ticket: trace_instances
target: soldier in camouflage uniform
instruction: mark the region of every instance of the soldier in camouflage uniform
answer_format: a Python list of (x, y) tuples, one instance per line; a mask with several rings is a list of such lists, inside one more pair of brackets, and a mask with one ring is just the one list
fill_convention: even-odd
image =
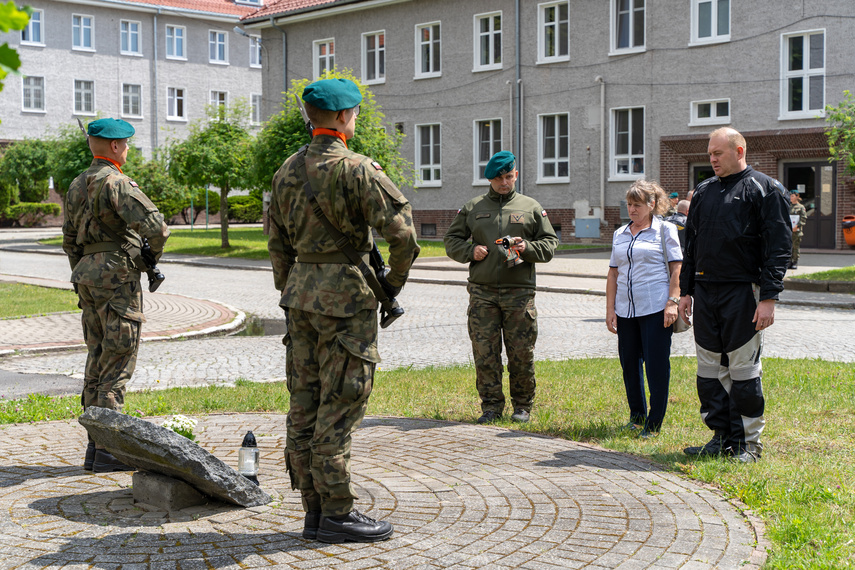
[[(93, 406), (122, 411), (126, 386), (135, 368), (143, 316), (140, 271), (130, 258), (103, 228), (108, 227), (133, 245), (139, 247), (145, 237), (158, 258), (170, 233), (155, 205), (121, 169), (127, 158), (128, 140), (136, 131), (128, 122), (108, 118), (94, 121), (88, 127), (88, 142), (94, 157), (90, 167), (71, 182), (64, 204), (63, 248), (69, 259), (72, 271), (71, 280), (79, 297), (84, 337), (88, 350), (82, 396), (83, 409)], [(83, 468), (99, 472), (131, 470), (90, 440)]]
[[(503, 339), (508, 359), (509, 387), (514, 411), (512, 421), (529, 422), (536, 387), (534, 361), (534, 348), (537, 336), (537, 313), (535, 305), (535, 263), (546, 262), (552, 259), (558, 240), (545, 211), (536, 200), (516, 193), (514, 187), (518, 174), (513, 153), (502, 151), (492, 157), (485, 168), (485, 176), (491, 183), (488, 193), (471, 200), (458, 212), (444, 238), (445, 248), (449, 257), (461, 263), (469, 263), (469, 294), (468, 325), (476, 369), (476, 384), (481, 400), (482, 415), (477, 421), (482, 424), (501, 419), (505, 403), (502, 385), (503, 368), (501, 356)], [(495, 240), (511, 235), (522, 262), (511, 267)]]
[[(803, 235), (803, 229), (807, 220), (807, 211), (801, 201), (798, 190), (790, 190), (790, 199), (791, 205), (789, 209), (789, 214), (791, 218), (792, 235), (792, 242), (791, 259), (788, 265), (788, 269), (797, 269), (800, 252), (800, 245)], [(792, 220), (794, 216), (798, 216), (798, 221), (792, 225)]]
[(330, 543), (350, 541), (369, 542), (388, 539), (393, 531), (390, 523), (371, 519), (352, 508), (357, 496), (351, 484), (350, 464), (351, 434), (362, 421), (373, 385), (375, 367), (380, 360), (377, 344), (378, 302), (359, 270), (349, 262), (310, 207), (303, 187), (308, 181), (319, 204), (329, 221), (348, 237), (355, 250), (365, 258), (373, 245), (372, 226), (389, 242), (387, 285), (399, 292), (419, 251), (409, 203), (374, 160), (349, 150), (346, 141), (352, 137), (362, 97), (358, 87), (347, 79), (325, 79), (308, 85), (302, 96), (310, 119), (315, 126), (311, 143), (287, 159), (273, 178), (270, 208), (270, 233), (268, 247), (274, 272), (275, 287), (282, 292), (280, 303), (288, 320), (286, 372), (290, 400), (285, 457), (293, 489), (300, 491), (306, 515), (303, 537)]

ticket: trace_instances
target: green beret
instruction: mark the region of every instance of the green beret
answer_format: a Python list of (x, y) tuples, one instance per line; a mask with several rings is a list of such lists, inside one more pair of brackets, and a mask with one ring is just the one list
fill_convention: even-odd
[(314, 82), (305, 88), (302, 96), (302, 100), (320, 109), (332, 111), (339, 111), (354, 108), (362, 102), (363, 97), (358, 87), (353, 81), (346, 79), (326, 79)]
[(489, 180), (512, 171), (515, 169), (515, 157), (510, 151), (499, 151), (488, 162), (485, 169), (485, 177)]
[(799, 190), (797, 189), (794, 189), (789, 191), (789, 192), (791, 195), (795, 194), (795, 195), (799, 194)]
[(135, 133), (134, 127), (126, 121), (120, 119), (106, 118), (102, 118), (89, 123), (88, 128), (88, 134), (95, 137), (107, 139), (123, 139), (132, 137)]
[(669, 197), (672, 198), (678, 198), (679, 196), (678, 192), (672, 192)]

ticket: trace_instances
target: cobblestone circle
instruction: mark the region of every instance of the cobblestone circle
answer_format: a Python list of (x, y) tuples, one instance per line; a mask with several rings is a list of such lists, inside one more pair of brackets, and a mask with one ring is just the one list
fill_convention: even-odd
[(439, 421), (368, 417), (353, 437), (353, 479), (360, 497), (357, 507), (371, 516), (392, 521), (396, 532), (391, 540), (371, 545), (325, 545), (300, 538), (303, 515), (298, 496), (290, 490), (283, 458), (285, 415), (244, 414), (204, 416), (197, 428), (201, 445), (229, 464), (235, 465), (241, 435), (251, 428), (257, 436), (262, 454), (261, 483), (275, 501), (263, 507), (244, 509), (216, 503), (169, 513), (131, 502), (131, 473), (92, 475), (78, 466), (86, 444), (85, 430), (75, 422), (53, 422), (7, 427), (0, 445), (0, 510), (6, 514), (0, 522), (0, 568), (37, 567), (152, 569), (250, 568), (283, 565), (292, 568), (733, 568), (763, 559), (752, 525), (720, 495), (644, 460), (582, 444), (505, 429)]

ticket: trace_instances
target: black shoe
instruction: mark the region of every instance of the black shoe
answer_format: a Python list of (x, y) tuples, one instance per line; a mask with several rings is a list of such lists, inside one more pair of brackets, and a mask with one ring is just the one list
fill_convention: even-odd
[(302, 533), (303, 538), (311, 540), (316, 540), (320, 523), (321, 515), (321, 511), (311, 511), (306, 513), (304, 521), (304, 527)]
[(511, 417), (512, 421), (520, 423), (526, 423), (530, 421), (530, 412), (524, 409), (517, 409)]
[(729, 447), (724, 451), (729, 457), (730, 461), (742, 463), (754, 463), (760, 460), (761, 455), (759, 450), (755, 447), (753, 451), (739, 447), (735, 448)]
[(136, 468), (127, 465), (118, 460), (111, 454), (105, 450), (101, 449), (95, 451), (93, 463), (93, 472), (96, 473), (120, 472), (127, 471), (135, 471)]
[(488, 410), (483, 413), (483, 415), (476, 420), (478, 424), (482, 424), (491, 423), (499, 420), (502, 418), (502, 414), (492, 410)]
[(361, 542), (377, 542), (390, 538), (393, 532), (393, 526), (387, 521), (377, 521), (354, 510), (343, 516), (329, 517), (321, 516), (319, 529), (317, 533), (317, 540), (326, 543)]
[(796, 264), (791, 264), (790, 267), (790, 269), (798, 269), (798, 265)]
[(96, 452), (95, 443), (90, 441), (87, 446), (84, 462), (83, 468), (88, 471), (93, 471), (93, 465)]
[(723, 450), (723, 445), (725, 438), (725, 434), (721, 432), (717, 432), (710, 441), (704, 445), (699, 447), (688, 447), (684, 449), (684, 454), (691, 456), (717, 456), (722, 454)]
[(628, 430), (634, 432), (643, 430), (643, 424), (631, 421), (624, 426), (620, 426), (622, 430)]

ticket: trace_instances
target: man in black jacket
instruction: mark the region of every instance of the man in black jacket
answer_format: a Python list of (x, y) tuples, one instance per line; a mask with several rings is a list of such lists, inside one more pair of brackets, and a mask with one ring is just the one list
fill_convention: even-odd
[(694, 311), (695, 319), (694, 330), (698, 363), (697, 383), (701, 417), (715, 435), (706, 445), (684, 449), (686, 454), (692, 456), (725, 454), (741, 462), (753, 462), (760, 458), (762, 447), (760, 436), (765, 424), (761, 361), (762, 331), (774, 323), (775, 302), (783, 288), (783, 279), (788, 261), (791, 234), (785, 190), (778, 181), (754, 170), (746, 163), (746, 144), (743, 136), (733, 128), (725, 127), (710, 133), (708, 152), (715, 175), (698, 186), (692, 201), (686, 228), (686, 248), (681, 275), (681, 297), (678, 312), (687, 323)]

